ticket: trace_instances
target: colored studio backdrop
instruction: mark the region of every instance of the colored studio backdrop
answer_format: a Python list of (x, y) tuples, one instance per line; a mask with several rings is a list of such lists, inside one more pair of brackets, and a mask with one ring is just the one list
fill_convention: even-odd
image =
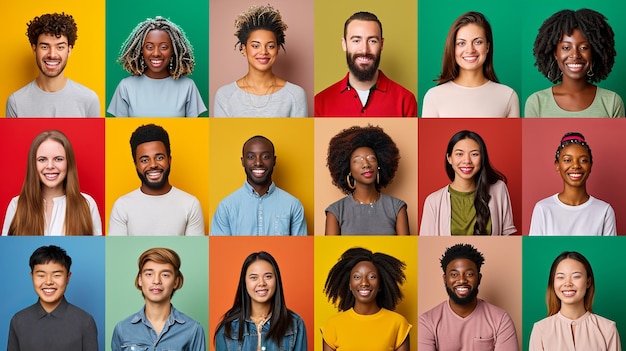
[(12, 150), (4, 154), (6, 165), (11, 165), (9, 171), (3, 176), (4, 186), (0, 188), (0, 221), (4, 221), (8, 204), (13, 197), (19, 195), (25, 178), (28, 155), (30, 146), (34, 138), (43, 131), (55, 129), (60, 131), (66, 135), (71, 143), (75, 154), (81, 192), (88, 194), (96, 201), (103, 224), (105, 219), (104, 156), (104, 119), (31, 119), (0, 119), (0, 144), (4, 150)]
[(325, 222), (326, 218), (325, 209), (334, 202), (346, 196), (334, 185), (327, 165), (327, 157), (329, 142), (333, 137), (343, 130), (355, 126), (365, 127), (369, 124), (381, 127), (385, 133), (389, 135), (399, 149), (400, 155), (400, 161), (393, 181), (385, 188), (380, 189), (382, 193), (395, 197), (406, 202), (410, 233), (414, 235), (418, 234), (417, 210), (417, 120), (397, 118), (370, 119), (356, 118), (328, 118), (328, 119), (315, 119), (315, 165), (313, 169), (315, 177), (315, 235), (324, 235)]
[(382, 23), (384, 41), (379, 68), (391, 79), (417, 95), (417, 2), (404, 0), (395, 3), (390, 7), (388, 3), (372, 0), (361, 1), (357, 4), (352, 2), (339, 2), (331, 0), (316, 0), (314, 16), (315, 20), (315, 92), (317, 93), (345, 77), (348, 71), (345, 53), (342, 49), (341, 42), (345, 21), (353, 14), (360, 11), (366, 11), (375, 14)]
[[(189, 76), (195, 83), (206, 106), (208, 106), (208, 79), (209, 75), (208, 38), (208, 30), (209, 6), (207, 1), (194, 0), (190, 1), (185, 1), (184, 6), (172, 6), (172, 3), (165, 0), (129, 2), (118, 0), (107, 0), (106, 5), (106, 97), (104, 106), (108, 107), (116, 87), (121, 80), (130, 75), (116, 61), (119, 55), (119, 50), (126, 39), (137, 24), (149, 18), (160, 16), (170, 20), (182, 28), (194, 49), (195, 65), (193, 73)], [(207, 112), (201, 115), (206, 116)]]
[(69, 0), (61, 3), (54, 3), (39, 1), (35, 3), (15, 1), (8, 2), (3, 6), (5, 13), (10, 15), (5, 17), (5, 47), (12, 53), (5, 60), (8, 69), (4, 72), (0, 92), (0, 115), (4, 117), (7, 98), (14, 92), (36, 78), (39, 73), (34, 54), (26, 34), (27, 24), (35, 17), (47, 13), (59, 13), (64, 12), (73, 16), (78, 29), (78, 37), (69, 57), (64, 72), (68, 78), (93, 90), (98, 96), (100, 100), (101, 116), (105, 113), (105, 64), (103, 60), (105, 49), (105, 0), (96, 0), (88, 3), (80, 0)]
[(200, 201), (205, 221), (205, 232), (208, 232), (209, 205), (208, 201), (209, 187), (209, 126), (208, 119), (196, 119), (190, 120), (178, 118), (152, 119), (146, 118), (119, 119), (107, 118), (106, 126), (106, 216), (102, 218), (107, 228), (112, 206), (117, 198), (139, 188), (141, 183), (136, 170), (129, 142), (131, 135), (139, 126), (152, 123), (161, 126), (168, 132), (171, 146), (171, 171), (169, 179), (171, 185), (193, 195)]
[(65, 250), (72, 260), (70, 269), (71, 275), (66, 288), (65, 297), (68, 302), (80, 308), (90, 314), (95, 321), (98, 333), (98, 347), (102, 350), (108, 349), (105, 334), (105, 241), (103, 237), (34, 237), (0, 237), (0, 256), (4, 265), (12, 267), (5, 270), (4, 275), (11, 286), (0, 291), (0, 297), (3, 302), (0, 306), (0, 344), (4, 348), (7, 342), (10, 320), (15, 313), (34, 304), (38, 301), (38, 297), (33, 288), (33, 282), (30, 274), (29, 259), (35, 250), (41, 246), (56, 245)]

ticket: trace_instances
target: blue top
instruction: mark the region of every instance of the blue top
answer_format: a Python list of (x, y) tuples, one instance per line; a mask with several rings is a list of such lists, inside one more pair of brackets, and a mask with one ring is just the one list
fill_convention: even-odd
[[(299, 315), (294, 312), (290, 311), (292, 322), (281, 341), (280, 345), (276, 344), (273, 339), (266, 338), (270, 328), (270, 320), (263, 324), (261, 330), (261, 350), (266, 351), (307, 351), (307, 339), (305, 326), (303, 321)], [(231, 321), (231, 335), (229, 339), (225, 336), (223, 327), (219, 329), (215, 337), (216, 351), (256, 351), (258, 343), (258, 336), (256, 324), (249, 319), (245, 320), (243, 339), (242, 341), (237, 340), (239, 324), (239, 320)]]
[(169, 350), (206, 351), (204, 332), (202, 326), (198, 322), (171, 306), (171, 312), (160, 334), (158, 336), (145, 315), (144, 306), (140, 311), (119, 322), (115, 327), (112, 338), (111, 347), (112, 351), (134, 351), (147, 350), (162, 351)]
[(260, 196), (246, 180), (243, 186), (222, 200), (214, 214), (211, 226), (211, 235), (252, 235), (256, 236), (277, 235), (307, 235), (307, 229), (303, 206), (298, 199), (275, 186), (273, 182), (266, 194)]

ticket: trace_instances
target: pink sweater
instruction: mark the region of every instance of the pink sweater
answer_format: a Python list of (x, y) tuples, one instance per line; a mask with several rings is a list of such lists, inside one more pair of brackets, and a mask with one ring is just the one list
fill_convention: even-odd
[(543, 319), (535, 323), (531, 333), (529, 345), (529, 351), (551, 350), (610, 351), (621, 351), (621, 345), (618, 330), (617, 332), (616, 323), (603, 317), (587, 312), (582, 316), (574, 321), (569, 319), (559, 313)]

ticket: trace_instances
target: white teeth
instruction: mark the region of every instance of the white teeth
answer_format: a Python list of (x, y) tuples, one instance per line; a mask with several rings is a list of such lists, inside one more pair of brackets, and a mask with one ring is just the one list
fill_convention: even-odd
[(265, 172), (265, 170), (252, 170), (252, 173), (258, 176), (263, 175)]
[(564, 291), (562, 292), (565, 297), (570, 297), (574, 296), (576, 292), (575, 291), (567, 290), (569, 291)]

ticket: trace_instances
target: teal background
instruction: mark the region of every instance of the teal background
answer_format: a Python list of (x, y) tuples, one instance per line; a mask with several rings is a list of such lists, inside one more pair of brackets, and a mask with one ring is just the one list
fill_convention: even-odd
[(552, 263), (557, 256), (564, 251), (577, 251), (584, 255), (590, 262), (595, 278), (596, 291), (593, 306), (593, 312), (616, 322), (623, 341), (626, 334), (626, 314), (620, 302), (623, 301), (623, 292), (626, 287), (626, 280), (622, 279), (621, 268), (619, 263), (623, 255), (625, 238), (619, 237), (562, 237), (524, 237), (522, 242), (523, 272), (523, 324), (521, 337), (524, 350), (528, 350), (528, 343), (533, 323), (547, 317), (545, 297), (550, 268)]
[(172, 303), (177, 309), (200, 323), (204, 329), (206, 342), (208, 347), (207, 333), (208, 329), (208, 237), (107, 237), (106, 242), (106, 350), (110, 350), (110, 343), (115, 325), (120, 321), (137, 312), (145, 305), (140, 291), (135, 287), (134, 282), (138, 269), (137, 262), (140, 255), (148, 249), (156, 247), (167, 247), (177, 252), (181, 259), (181, 271), (184, 277), (184, 284), (173, 296)]
[[(169, 1), (160, 0), (150, 1), (142, 0), (138, 1), (106, 0), (106, 86), (105, 109), (107, 109), (119, 81), (130, 75), (116, 62), (121, 46), (137, 24), (148, 18), (160, 16), (168, 19), (182, 28), (194, 49), (195, 65), (193, 74), (189, 76), (195, 83), (202, 97), (203, 101), (208, 109), (209, 70), (208, 47), (209, 41), (208, 37), (209, 29), (208, 21), (209, 17), (209, 2), (200, 0), (189, 0), (178, 5)], [(208, 116), (207, 111), (200, 116)]]
[(55, 245), (65, 249), (72, 260), (70, 281), (67, 285), (65, 295), (67, 301), (91, 314), (96, 324), (98, 331), (98, 344), (100, 349), (104, 350), (105, 341), (104, 334), (105, 317), (104, 262), (104, 237), (24, 236), (0, 237), (0, 259), (3, 269), (2, 275), (4, 286), (0, 291), (0, 349), (6, 350), (10, 320), (15, 313), (34, 304), (38, 301), (38, 297), (34, 290), (32, 280), (30, 275), (29, 258), (36, 249), (42, 246)]
[[(500, 83), (511, 87), (520, 95), (522, 84), (522, 73), (519, 68), (522, 64), (522, 48), (519, 43), (522, 31), (519, 3), (513, 2), (488, 0), (479, 2), (454, 1), (418, 1), (418, 99), (419, 117), (421, 114), (424, 94), (437, 83), (432, 80), (437, 78), (441, 72), (442, 57), (447, 34), (454, 21), (462, 14), (469, 11), (477, 11), (482, 13), (491, 24), (493, 36), (491, 47), (494, 57), (494, 68)], [(531, 8), (525, 4), (522, 8)], [(537, 10), (533, 6), (532, 10)]]

